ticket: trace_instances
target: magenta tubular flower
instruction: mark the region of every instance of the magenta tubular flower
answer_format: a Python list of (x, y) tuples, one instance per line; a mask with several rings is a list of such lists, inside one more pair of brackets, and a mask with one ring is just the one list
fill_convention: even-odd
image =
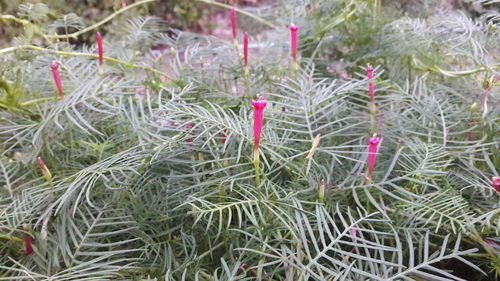
[(297, 44), (298, 46), (297, 40), (298, 26), (292, 24), (290, 25), (291, 37), (291, 50), (294, 63), (294, 71), (298, 71), (297, 54)]
[(99, 31), (98, 33), (97, 31), (96, 35), (96, 39), (98, 48), (99, 62), (99, 74), (103, 75), (103, 48), (102, 37)]
[(60, 75), (58, 68), (58, 65), (56, 61), (53, 61), (51, 65), (52, 70), (54, 79), (54, 81), (58, 90), (60, 98), (62, 99), (64, 97), (64, 93), (63, 93), (61, 80)]
[(376, 136), (376, 134), (371, 138), (369, 140), (369, 144), (368, 153), (369, 151), (368, 160), (368, 181), (371, 183), (373, 172), (374, 167), (376, 162), (376, 158), (378, 147), (379, 141), (380, 143), (380, 138)]
[(248, 67), (248, 33), (246, 32), (244, 32), (244, 41), (243, 45), (244, 53), (244, 61), (245, 67)]
[(492, 183), (492, 187), (495, 188), (496, 191), (500, 191), (500, 177), (492, 177), (491, 181)]
[(232, 33), (233, 39), (235, 46), (238, 46), (237, 37), (236, 39), (237, 33), (236, 15), (236, 11), (234, 7), (233, 8), (232, 6), (230, 15), (231, 21)]
[(244, 35), (243, 47), (244, 61), (244, 69), (245, 77), (247, 78), (247, 82), (250, 74), (248, 64), (248, 38), (249, 36), (247, 32), (245, 32)]
[(267, 104), (267, 102), (264, 97), (260, 97), (257, 101), (253, 100), (252, 103), (254, 107), (254, 148), (253, 159), (255, 171), (256, 179), (256, 185), (259, 186), (260, 184), (260, 170), (259, 165), (260, 161), (259, 156), (259, 151), (260, 139), (263, 123), (263, 111)]
[(32, 246), (33, 240), (32, 236), (28, 234), (24, 234), (23, 236), (24, 244), (24, 253), (25, 255), (29, 255), (33, 253), (33, 248)]
[(253, 100), (252, 103), (254, 107), (254, 151), (258, 150), (259, 148), (261, 132), (263, 124), (263, 111), (267, 104), (267, 102), (265, 98), (264, 97), (260, 97), (257, 101)]
[(297, 60), (297, 38), (298, 26), (292, 24), (290, 25), (291, 37), (291, 46), (292, 56), (295, 63)]

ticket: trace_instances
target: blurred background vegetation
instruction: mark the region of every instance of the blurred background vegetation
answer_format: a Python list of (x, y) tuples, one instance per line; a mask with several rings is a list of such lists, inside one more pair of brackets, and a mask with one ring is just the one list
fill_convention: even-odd
[[(7, 14), (21, 16), (38, 24), (50, 23), (59, 18), (78, 16), (81, 20), (80, 25), (85, 26), (93, 24), (97, 20), (102, 19), (116, 11), (125, 5), (129, 5), (138, 1), (132, 0), (32, 0), (27, 1), (23, 0), (0, 0), (0, 14), (6, 15)], [(172, 28), (176, 28), (184, 30), (189, 30), (197, 32), (206, 32), (216, 27), (216, 26), (209, 18), (217, 9), (212, 6), (201, 3), (194, 3), (196, 0), (161, 0), (160, 3), (156, 3), (148, 5), (142, 5), (113, 20), (114, 21), (103, 27), (103, 33), (106, 33), (109, 29), (120, 25), (123, 21), (135, 16), (156, 16), (167, 21)], [(13, 38), (20, 33), (23, 26), (5, 22), (0, 23), (0, 47), (5, 46)], [(278, 2), (274, 0), (231, 0), (229, 1), (217, 1), (222, 3), (234, 5), (248, 5), (252, 6), (264, 3), (268, 4), (272, 2)], [(71, 42), (77, 44), (94, 42), (94, 37), (90, 34), (85, 34), (79, 37), (78, 42)], [(44, 17), (30, 18), (30, 15), (38, 15), (41, 13), (47, 15)]]
[[(58, 19), (79, 17), (75, 22), (81, 26), (88, 26), (120, 9), (124, 5), (128, 5), (138, 1), (130, 0), (34, 0), (29, 1), (19, 0), (2, 0), (0, 3), (0, 14), (4, 14), (18, 15), (42, 25)], [(133, 16), (148, 15), (153, 15), (167, 20), (172, 28), (199, 30), (200, 28), (197, 22), (204, 17), (210, 12), (210, 7), (203, 5), (193, 5), (193, 0), (163, 0), (160, 4), (156, 3), (153, 5), (142, 5), (116, 19), (111, 23), (104, 26), (102, 32), (105, 33), (111, 28), (118, 26), (125, 20)], [(20, 33), (21, 25), (15, 25), (10, 22), (8, 24), (2, 23), (0, 27), (0, 46), (4, 46), (14, 37)], [(72, 42), (75, 43), (93, 42), (94, 38), (93, 34), (89, 33), (79, 37), (79, 42)], [(44, 14), (47, 16), (33, 18), (29, 16)]]

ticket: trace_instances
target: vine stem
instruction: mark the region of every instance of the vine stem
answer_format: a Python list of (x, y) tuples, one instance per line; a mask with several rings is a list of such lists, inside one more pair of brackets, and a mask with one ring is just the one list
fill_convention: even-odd
[[(68, 56), (83, 57), (99, 59), (99, 55), (95, 54), (75, 52), (59, 51), (45, 48), (32, 45), (22, 45), (18, 46), (5, 48), (0, 50), (0, 55), (24, 49), (33, 50), (44, 52), (51, 53), (63, 56)], [(119, 64), (129, 68), (138, 68), (164, 76), (169, 79), (171, 79), (167, 73), (158, 70), (147, 66), (143, 66), (124, 61), (120, 60), (111, 57), (103, 56), (103, 60)]]
[(44, 38), (47, 42), (51, 43), (49, 38), (44, 33), (40, 31), (39, 27), (27, 20), (21, 19), (12, 15), (0, 15), (0, 20), (2, 21), (6, 21), (8, 20), (13, 21), (22, 25), (26, 28), (27, 27), (31, 27), (34, 33), (39, 35)]
[(149, 3), (159, 1), (157, 0), (143, 0), (129, 5), (119, 10), (118, 10), (102, 20), (88, 27), (78, 31), (70, 34), (60, 35), (55, 34), (57, 35), (48, 36), (48, 38), (53, 39), (62, 39), (71, 38), (75, 39), (80, 35), (89, 31), (93, 30), (106, 23), (113, 19), (115, 17), (125, 12), (130, 9), (134, 8), (141, 5)]
[(270, 27), (274, 29), (279, 29), (278, 27), (266, 20), (260, 17), (246, 11), (230, 5), (225, 4), (211, 0), (197, 0), (195, 1), (202, 2), (208, 4), (217, 6), (228, 9), (234, 8), (237, 12), (252, 18), (261, 23)]

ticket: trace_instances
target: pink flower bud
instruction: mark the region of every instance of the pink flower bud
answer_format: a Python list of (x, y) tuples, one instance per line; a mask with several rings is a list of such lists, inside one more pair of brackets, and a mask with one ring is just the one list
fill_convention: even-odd
[(42, 158), (40, 157), (38, 157), (37, 160), (39, 166), (42, 172), (44, 177), (45, 177), (47, 181), (51, 182), (52, 181), (52, 177), (51, 173), (45, 164)]
[(25, 255), (29, 255), (33, 253), (33, 249), (32, 245), (33, 239), (30, 234), (24, 234), (23, 236), (24, 244), (25, 250), (24, 248), (24, 253)]
[(250, 265), (244, 263), (242, 264), (238, 267), (238, 271), (245, 271), (249, 266)]
[(298, 26), (292, 24), (290, 25), (291, 37), (291, 46), (292, 56), (295, 64), (297, 61), (297, 38)]
[(103, 48), (102, 37), (99, 31), (98, 33), (97, 31), (96, 35), (96, 39), (98, 48), (99, 62), (99, 74), (103, 74)]
[(223, 129), (222, 133), (221, 131), (221, 135), (222, 139), (221, 137), (221, 143), (225, 144), (224, 143), (227, 141), (227, 129)]
[(350, 232), (351, 236), (356, 237), (358, 233), (358, 230), (356, 226), (353, 226), (350, 230)]
[(243, 51), (244, 49), (244, 62), (246, 68), (248, 65), (248, 33), (246, 32), (244, 32)]
[(234, 7), (231, 8), (231, 13), (230, 15), (231, 19), (231, 23), (233, 39), (236, 43), (236, 37), (237, 36), (236, 31), (237, 27), (236, 22), (236, 11)]
[(54, 79), (54, 81), (58, 90), (60, 98), (62, 99), (64, 97), (64, 93), (63, 93), (61, 80), (58, 68), (58, 65), (56, 61), (53, 61), (51, 65), (52, 70)]
[(376, 160), (377, 151), (378, 149), (378, 145), (380, 141), (380, 138), (376, 136), (376, 134), (371, 138), (369, 140), (369, 146), (368, 153), (369, 151), (368, 160), (368, 179), (371, 181)]
[(495, 188), (496, 191), (500, 191), (500, 177), (492, 177), (491, 181), (492, 183), (492, 187)]
[(370, 98), (372, 105), (375, 101), (375, 96), (374, 98), (375, 90), (375, 86), (373, 80), (373, 68), (368, 64), (366, 69), (367, 77), (369, 81), (368, 83), (369, 87), (369, 92)]
[(265, 98), (264, 97), (260, 97), (257, 101), (253, 100), (252, 103), (254, 107), (254, 151), (257, 151), (259, 147), (260, 141), (261, 132), (263, 124), (263, 111), (267, 104), (267, 102)]

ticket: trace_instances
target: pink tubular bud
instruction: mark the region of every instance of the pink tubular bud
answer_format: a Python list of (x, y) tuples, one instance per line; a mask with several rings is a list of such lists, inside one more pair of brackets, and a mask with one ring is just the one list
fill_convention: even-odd
[(290, 25), (291, 37), (291, 46), (292, 56), (295, 64), (296, 62), (297, 64), (297, 38), (298, 26), (292, 24)]
[(244, 64), (246, 68), (248, 65), (248, 33), (246, 32), (244, 32), (243, 50), (244, 56)]
[(24, 253), (25, 255), (29, 255), (33, 253), (33, 246), (32, 248), (33, 238), (28, 234), (24, 234), (23, 236), (24, 244), (25, 250), (24, 248)]
[(51, 173), (45, 164), (42, 158), (40, 157), (38, 157), (37, 160), (39, 166), (41, 171), (42, 171), (43, 176), (45, 177), (47, 181), (51, 182), (52, 181), (52, 177)]
[(56, 61), (53, 61), (51, 65), (52, 70), (53, 74), (54, 81), (55, 83), (61, 99), (64, 97), (64, 93), (63, 93), (61, 80), (60, 75), (58, 68), (58, 65)]
[(500, 177), (492, 177), (491, 181), (493, 189), (494, 187), (496, 191), (500, 191)]
[(98, 33), (97, 31), (96, 35), (96, 39), (98, 48), (99, 62), (99, 74), (103, 74), (103, 48), (102, 37), (99, 31)]
[(371, 138), (369, 140), (369, 146), (368, 153), (369, 151), (368, 160), (368, 178), (370, 182), (373, 174), (373, 170), (376, 162), (376, 158), (378, 147), (379, 141), (380, 143), (380, 138), (376, 136), (376, 134)]
[(254, 107), (254, 151), (257, 151), (259, 147), (260, 142), (260, 138), (263, 124), (263, 111), (267, 104), (267, 102), (265, 98), (264, 97), (260, 97), (257, 101), (253, 100), (252, 103)]
[(375, 96), (374, 98), (375, 90), (375, 86), (373, 80), (373, 69), (370, 64), (368, 64), (366, 69), (367, 77), (369, 81), (368, 83), (369, 87), (369, 92), (370, 98), (372, 105), (375, 101)]
[(351, 236), (356, 237), (358, 233), (358, 230), (356, 226), (353, 226), (350, 230), (350, 232)]
[(236, 31), (237, 27), (236, 22), (236, 11), (234, 7), (232, 7), (231, 10), (231, 15), (230, 13), (231, 21), (232, 32), (233, 40), (237, 41), (236, 37), (237, 36)]

